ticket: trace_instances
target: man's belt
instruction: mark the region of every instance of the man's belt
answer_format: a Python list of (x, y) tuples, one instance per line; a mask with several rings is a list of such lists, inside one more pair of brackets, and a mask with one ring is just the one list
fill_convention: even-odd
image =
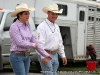
[(45, 49), (46, 52), (50, 54), (56, 54), (58, 50), (51, 50), (53, 51)]
[(21, 54), (25, 56), (27, 56), (31, 53), (27, 51), (10, 51), (13, 53), (17, 54)]

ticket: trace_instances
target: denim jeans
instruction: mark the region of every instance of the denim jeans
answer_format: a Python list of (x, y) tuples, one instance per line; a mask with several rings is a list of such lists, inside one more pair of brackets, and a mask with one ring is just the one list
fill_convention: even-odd
[(39, 58), (39, 60), (41, 67), (43, 75), (56, 75), (57, 70), (59, 65), (58, 58), (58, 54), (53, 54), (55, 55), (50, 54), (52, 58), (52, 60), (48, 60), (47, 64), (42, 64), (40, 55), (38, 58)]
[(30, 57), (29, 56), (25, 56), (21, 54), (10, 53), (10, 63), (15, 74), (16, 75), (28, 75), (30, 64)]

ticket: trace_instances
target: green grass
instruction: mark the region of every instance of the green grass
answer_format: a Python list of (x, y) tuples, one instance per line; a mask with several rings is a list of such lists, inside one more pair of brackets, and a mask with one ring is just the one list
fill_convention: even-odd
[[(76, 72), (77, 71), (78, 72), (82, 72), (82, 73), (86, 72), (92, 74), (100, 74), (100, 68), (96, 68), (96, 70), (94, 71), (88, 71), (85, 63), (79, 64), (81, 63), (75, 63), (77, 64), (70, 63), (72, 64), (68, 64), (68, 66), (61, 66), (58, 68), (58, 72), (62, 71), (66, 71), (69, 72), (67, 71), (71, 72), (69, 71)], [(33, 62), (31, 66), (30, 67), (31, 70), (36, 70), (37, 66), (36, 68), (36, 63)]]
[(30, 67), (30, 70), (36, 70), (37, 66), (36, 68), (36, 63), (34, 62), (33, 61)]
[[(78, 71), (76, 72), (82, 72), (82, 73), (86, 72), (92, 74), (100, 74), (100, 68), (96, 68), (96, 70), (94, 71), (88, 71), (86, 65), (87, 64), (82, 63), (84, 64), (78, 64), (80, 63), (76, 64), (70, 64), (67, 66), (60, 66), (58, 69), (58, 71), (67, 71), (68, 72), (69, 71), (74, 72)], [(30, 70), (32, 70), (36, 71), (37, 65), (36, 67), (36, 63), (32, 62), (31, 67), (30, 65)], [(8, 64), (9, 65), (5, 65), (4, 68), (10, 68), (12, 67)]]
[(58, 71), (85, 71), (88, 70), (84, 67), (79, 68), (71, 67), (60, 67), (59, 66)]
[(5, 65), (4, 64), (4, 68), (11, 68), (11, 65), (9, 64)]

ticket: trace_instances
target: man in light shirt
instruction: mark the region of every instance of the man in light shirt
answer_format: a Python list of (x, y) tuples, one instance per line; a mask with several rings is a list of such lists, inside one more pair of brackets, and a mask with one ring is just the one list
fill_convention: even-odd
[(60, 55), (62, 59), (63, 65), (66, 65), (67, 63), (67, 61), (64, 50), (64, 47), (62, 43), (62, 39), (59, 27), (56, 23), (55, 25), (55, 20), (57, 19), (58, 15), (58, 13), (62, 13), (63, 9), (60, 9), (59, 11), (58, 6), (57, 4), (53, 4), (48, 7), (44, 7), (43, 9), (43, 12), (47, 14), (48, 16), (46, 20), (39, 24), (39, 26), (37, 28), (37, 35), (38, 33), (37, 38), (38, 40), (40, 45), (41, 45), (43, 49), (51, 55), (52, 59), (53, 60), (49, 60), (49, 61), (44, 57), (39, 54), (39, 60), (43, 74), (44, 75), (56, 75), (56, 71), (57, 71), (59, 65), (58, 58), (58, 54)]

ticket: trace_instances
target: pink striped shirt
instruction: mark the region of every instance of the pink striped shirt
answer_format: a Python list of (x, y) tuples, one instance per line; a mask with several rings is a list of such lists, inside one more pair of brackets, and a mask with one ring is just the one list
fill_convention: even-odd
[[(19, 51), (29, 51), (32, 46), (32, 49), (36, 42), (38, 44), (37, 40), (35, 38), (32, 33), (31, 29), (30, 29), (29, 25), (25, 24), (27, 25), (25, 25), (21, 22), (18, 20), (15, 21), (17, 22), (14, 22), (11, 26), (9, 31), (11, 40), (11, 46), (10, 51), (18, 50)], [(38, 46), (37, 50), (41, 55), (45, 57), (49, 56), (49, 54), (39, 46)]]

